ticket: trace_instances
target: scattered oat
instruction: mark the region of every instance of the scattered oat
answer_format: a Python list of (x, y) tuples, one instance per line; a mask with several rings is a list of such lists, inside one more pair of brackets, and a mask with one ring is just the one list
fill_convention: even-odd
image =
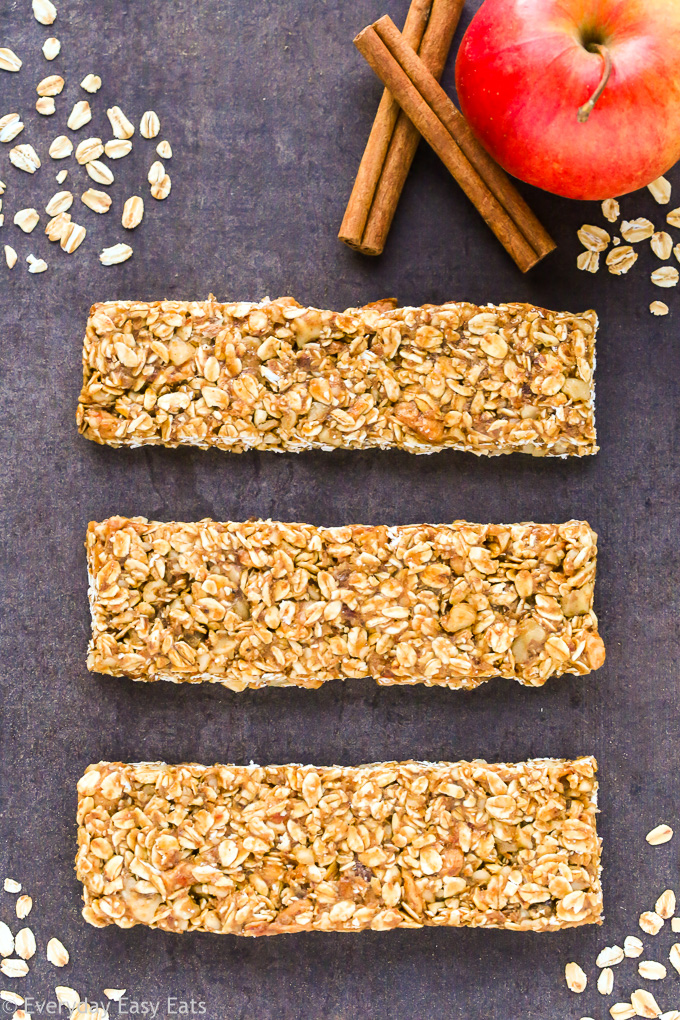
[(675, 227), (680, 227), (680, 207), (679, 207), (672, 210), (667, 214), (666, 219), (668, 224)]
[(0, 1000), (8, 1002), (18, 1006), (24, 1005), (25, 999), (20, 995), (12, 991), (4, 990), (0, 990)]
[(565, 968), (565, 977), (568, 988), (573, 992), (580, 994), (585, 990), (587, 983), (587, 976), (579, 965), (573, 962), (569, 962)]
[(9, 878), (5, 878), (4, 883), (4, 891), (8, 893), (16, 894), (21, 892), (22, 888), (21, 883), (13, 879)]
[(577, 268), (580, 270), (595, 273), (599, 270), (599, 263), (600, 261), (598, 252), (587, 250), (578, 255), (577, 260)]
[(643, 931), (651, 935), (656, 935), (662, 928), (665, 920), (653, 911), (644, 911), (639, 918), (639, 925)]
[(664, 919), (668, 919), (672, 918), (675, 911), (676, 901), (676, 897), (674, 891), (670, 889), (666, 889), (657, 900), (655, 906), (655, 910), (658, 915)]
[(28, 972), (29, 968), (27, 963), (23, 959), (3, 958), (0, 962), (0, 971), (6, 976), (12, 978), (20, 978), (25, 976)]
[(42, 259), (38, 258), (32, 254), (28, 254), (26, 261), (29, 263), (28, 272), (34, 274), (42, 273), (48, 269), (47, 263)]
[(87, 233), (86, 228), (72, 221), (66, 225), (60, 240), (60, 246), (62, 250), (69, 254), (73, 254), (82, 243)]
[[(6, 923), (0, 921), (0, 956), (5, 957), (11, 956), (14, 951), (14, 938), (10, 929)], [(11, 269), (16, 261), (16, 252), (9, 246), (5, 244), (5, 251), (8, 265)], [(13, 260), (10, 265), (10, 260), (7, 256), (8, 248), (13, 254)]]
[(31, 912), (32, 906), (32, 898), (28, 895), (25, 894), (18, 897), (15, 908), (17, 918), (24, 919)]
[(11, 163), (16, 167), (28, 173), (33, 174), (41, 166), (41, 162), (33, 147), (29, 144), (21, 144), (11, 149), (9, 155)]
[(32, 1015), (21, 1008), (20, 1008), (13, 1012), (12, 1020), (32, 1020)]
[(650, 242), (652, 250), (660, 259), (665, 260), (670, 258), (673, 248), (673, 242), (671, 237), (666, 231), (654, 232)]
[(69, 963), (69, 956), (68, 952), (58, 938), (51, 938), (47, 944), (46, 953), (48, 961), (57, 967), (62, 967)]
[(54, 60), (59, 54), (61, 50), (61, 43), (56, 37), (50, 37), (43, 43), (42, 51), (45, 58), (49, 61)]
[(120, 1001), (125, 994), (126, 989), (105, 988), (104, 993), (108, 999), (116, 1002)]
[(631, 996), (631, 1004), (635, 1011), (635, 1015), (652, 1020), (660, 1015), (661, 1011), (652, 994), (646, 990), (638, 989)]
[(56, 182), (59, 184), (63, 184), (68, 176), (68, 171), (65, 169), (61, 169), (56, 175)]
[(100, 77), (92, 73), (88, 73), (80, 84), (83, 89), (89, 93), (93, 94), (97, 92), (101, 87), (102, 82)]
[(680, 974), (680, 944), (674, 943), (671, 948), (669, 955), (669, 959), (671, 964), (676, 971)]
[(610, 223), (614, 223), (619, 218), (620, 212), (620, 207), (618, 201), (612, 198), (613, 199), (607, 199), (603, 201), (601, 206), (603, 215)]
[(63, 212), (58, 214), (48, 222), (45, 229), (45, 233), (51, 242), (61, 241), (71, 220), (71, 214), (67, 212)]
[(96, 182), (102, 185), (107, 186), (112, 184), (114, 180), (114, 176), (111, 170), (105, 164), (96, 159), (89, 162), (85, 165), (86, 173)]
[(585, 248), (594, 252), (601, 252), (605, 250), (611, 239), (609, 233), (599, 226), (584, 224), (577, 232), (579, 239)]
[(68, 986), (55, 986), (55, 993), (58, 1003), (74, 1010), (80, 1005), (80, 997), (78, 992), (74, 989)]
[(132, 256), (133, 252), (131, 247), (124, 243), (120, 243), (113, 246), (103, 249), (99, 257), (102, 264), (108, 266), (118, 264), (124, 262)]
[(675, 933), (680, 932), (680, 917), (673, 917), (671, 920), (671, 930)]
[(143, 199), (138, 196), (132, 196), (126, 200), (123, 210), (122, 217), (122, 226), (127, 229), (133, 229), (141, 223), (144, 213), (144, 206)]
[(116, 159), (126, 156), (132, 150), (132, 142), (125, 139), (115, 139), (106, 142), (104, 148), (105, 153), (109, 158)]
[(658, 204), (668, 204), (671, 197), (671, 184), (665, 177), (661, 176), (648, 186), (650, 192)]
[(31, 233), (39, 221), (39, 213), (33, 208), (27, 208), (16, 211), (13, 220), (14, 225), (18, 226), (24, 233)]
[(642, 961), (638, 966), (638, 971), (641, 977), (648, 980), (662, 980), (667, 976), (667, 971), (665, 966), (655, 961)]
[(54, 114), (56, 110), (56, 105), (54, 99), (50, 97), (41, 97), (36, 102), (35, 107), (37, 112), (43, 116), (50, 116)]
[(90, 188), (81, 195), (81, 201), (89, 208), (93, 211), (100, 214), (106, 213), (109, 209), (112, 203), (110, 196), (103, 192)]
[(107, 109), (107, 115), (111, 125), (114, 134), (117, 139), (128, 139), (133, 136), (135, 128), (118, 106)]
[(624, 941), (624, 956), (628, 958), (637, 958), (642, 954), (644, 946), (641, 940), (635, 936), (627, 936)]
[(78, 163), (82, 165), (99, 158), (104, 152), (104, 146), (100, 138), (93, 137), (84, 140), (77, 145), (75, 152), (75, 157)]
[(629, 1002), (627, 1003), (617, 1003), (612, 1006), (609, 1011), (613, 1020), (631, 1020), (636, 1014), (635, 1010)]
[(680, 1010), (672, 1010), (661, 1014), (659, 1020), (680, 1020)]
[(680, 244), (678, 244), (673, 248), (673, 253), (676, 259), (680, 262)]
[(151, 166), (148, 172), (147, 178), (149, 185), (159, 184), (165, 175), (165, 169), (163, 164), (159, 161), (155, 161)]
[(171, 177), (166, 173), (160, 181), (151, 185), (150, 191), (153, 198), (159, 200), (164, 200), (170, 194), (171, 188)]
[(52, 159), (61, 159), (69, 157), (73, 151), (73, 145), (71, 141), (67, 136), (62, 135), (56, 137), (51, 144), (49, 148), (49, 154)]
[(36, 943), (34, 934), (29, 927), (24, 927), (18, 931), (15, 937), (15, 953), (24, 960), (29, 960), (34, 956), (36, 949)]
[(620, 963), (624, 958), (624, 952), (622, 948), (616, 945), (611, 947), (605, 947), (598, 955), (596, 959), (596, 966), (601, 968), (614, 966)]
[(37, 94), (42, 97), (53, 97), (59, 95), (63, 90), (65, 82), (62, 76), (55, 74), (46, 77), (40, 81), (36, 87)]
[(654, 225), (647, 218), (638, 218), (630, 221), (624, 220), (621, 226), (621, 233), (624, 239), (630, 243), (636, 243), (651, 238), (654, 232)]
[(57, 11), (51, 0), (32, 0), (32, 6), (33, 14), (36, 20), (43, 25), (49, 26), (57, 19)]
[(6, 143), (11, 141), (24, 129), (24, 125), (18, 113), (11, 113), (0, 118), (0, 142)]
[(158, 136), (160, 129), (160, 121), (158, 115), (153, 111), (146, 111), (142, 116), (140, 123), (140, 132), (143, 137), (147, 139), (152, 139)]
[[(15, 250), (12, 246), (5, 244), (4, 249), (5, 258), (8, 268), (12, 269), (16, 263), (17, 259), (17, 254)], [(2, 950), (2, 922), (0, 922), (0, 955), (10, 955), (8, 954), (4, 954)]]
[(622, 275), (628, 272), (638, 259), (638, 254), (629, 245), (625, 245), (611, 249), (606, 258), (606, 263), (610, 273), (614, 275)]
[(92, 117), (91, 107), (88, 101), (82, 100), (75, 103), (67, 122), (68, 128), (75, 131), (79, 129), (91, 121)]
[(173, 152), (170, 144), (168, 140), (163, 140), (157, 144), (156, 150), (157, 154), (163, 159), (168, 159), (172, 158)]
[(0, 180), (0, 196), (2, 196), (6, 190), (6, 186), (4, 182)]
[(597, 982), (597, 989), (600, 994), (605, 995), (609, 995), (612, 993), (614, 980), (614, 975), (613, 970), (609, 967), (605, 967), (600, 973)]
[(48, 215), (53, 216), (66, 211), (70, 208), (73, 202), (73, 194), (69, 191), (62, 191), (54, 194), (45, 207), (45, 211)]
[(662, 267), (651, 273), (651, 281), (657, 286), (665, 288), (676, 287), (680, 278), (680, 273), (676, 268), (669, 266)]
[(18, 72), (22, 66), (22, 62), (16, 54), (11, 49), (4, 47), (0, 47), (0, 69), (11, 72)]

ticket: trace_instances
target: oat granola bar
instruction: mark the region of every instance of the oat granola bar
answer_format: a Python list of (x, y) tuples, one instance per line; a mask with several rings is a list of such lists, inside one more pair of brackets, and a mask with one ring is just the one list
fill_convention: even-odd
[(77, 412), (78, 429), (87, 438), (116, 447), (150, 445), (216, 447), (238, 453), (247, 450), (297, 451), (312, 449), (395, 447), (414, 453), (428, 453), (447, 448), (492, 455), (521, 452), (542, 456), (587, 455), (597, 452), (594, 418), (593, 372), (597, 318), (592, 310), (579, 315), (552, 312), (526, 304), (476, 306), (467, 302), (394, 309), (390, 301), (339, 313), (300, 306), (293, 298), (225, 304), (212, 299), (201, 302), (118, 301), (93, 305), (87, 327), (83, 351), (84, 381)]
[(89, 525), (86, 541), (93, 629), (87, 664), (90, 670), (147, 681), (216, 682), (234, 690), (272, 686), (318, 687), (327, 680), (371, 676), (383, 685), (420, 683), (458, 688), (475, 688), (491, 676), (513, 678), (526, 685), (541, 686), (551, 674), (587, 673), (603, 664), (605, 654), (593, 607), (597, 538), (587, 523), (484, 525), (460, 521), (447, 525), (317, 527), (271, 521), (171, 523), (116, 517)]
[(84, 919), (96, 926), (142, 924), (175, 932), (200, 931), (256, 936), (299, 931), (349, 931), (438, 926), (461, 926), (547, 931), (601, 922), (600, 843), (596, 830), (597, 763), (591, 756), (572, 761), (543, 759), (516, 764), (391, 762), (352, 767), (127, 764), (103, 762), (90, 766), (78, 783), (78, 845), (76, 872), (84, 887)]

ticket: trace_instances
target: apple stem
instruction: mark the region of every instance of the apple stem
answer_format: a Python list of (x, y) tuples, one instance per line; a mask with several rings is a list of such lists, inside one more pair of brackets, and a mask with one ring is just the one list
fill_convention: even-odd
[(588, 48), (593, 52), (597, 52), (602, 56), (604, 63), (603, 73), (600, 81), (595, 91), (588, 101), (579, 108), (577, 118), (579, 123), (586, 123), (591, 113), (602, 94), (610, 78), (612, 69), (612, 62), (609, 50), (606, 46), (599, 44), (593, 44)]

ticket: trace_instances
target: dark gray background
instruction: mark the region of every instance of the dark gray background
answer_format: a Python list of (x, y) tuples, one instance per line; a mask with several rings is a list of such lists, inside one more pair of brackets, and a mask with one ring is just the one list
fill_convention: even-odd
[[(125, 987), (136, 998), (164, 1002), (168, 994), (204, 1000), (209, 1020), (393, 1018), (531, 1020), (608, 1016), (608, 1006), (640, 985), (654, 989), (665, 1010), (680, 1004), (677, 975), (659, 988), (637, 979), (632, 960), (617, 968), (617, 996), (603, 1000), (594, 989), (596, 951), (637, 931), (637, 917), (677, 875), (676, 842), (652, 851), (643, 838), (652, 825), (675, 818), (679, 736), (676, 689), (678, 621), (678, 295), (652, 287), (649, 246), (627, 278), (578, 274), (576, 229), (584, 222), (604, 223), (597, 204), (581, 205), (526, 191), (560, 248), (529, 277), (522, 277), (435, 157), (423, 145), (414, 164), (385, 253), (378, 261), (356, 256), (335, 238), (380, 92), (378, 82), (351, 45), (353, 34), (387, 10), (401, 24), (408, 0), (289, 0), (104, 0), (62, 0), (53, 30), (33, 21), (28, 0), (0, 8), (0, 39), (24, 58), (21, 74), (0, 74), (0, 112), (21, 111), (28, 127), (15, 142), (32, 141), (44, 162), (33, 178), (10, 166), (5, 145), (0, 153), (6, 223), (0, 241), (14, 244), (21, 259), (11, 274), (1, 262), (0, 421), (2, 508), (0, 839), (3, 872), (21, 880), (36, 902), (31, 920), (41, 946), (29, 979), (2, 984), (44, 996), (57, 981), (99, 998), (104, 985)], [(357, 936), (310, 934), (256, 940), (91, 928), (80, 918), (80, 889), (73, 876), (75, 784), (86, 764), (98, 759), (358, 763), (394, 758), (517, 760), (593, 752), (600, 760), (606, 926), (548, 935), (429, 929)], [(217, 688), (150, 686), (88, 674), (84, 657), (89, 627), (83, 542), (87, 521), (117, 513), (183, 520), (264, 515), (329, 525), (353, 522), (588, 520), (600, 534), (601, 554), (596, 603), (608, 652), (606, 667), (587, 678), (552, 680), (538, 692), (497, 680), (472, 693), (406, 688), (379, 689), (371, 680), (330, 684), (315, 693), (290, 689), (236, 694)], [(601, 317), (597, 378), (600, 455), (585, 460), (481, 459), (453, 452), (420, 458), (394, 452), (275, 455), (102, 449), (78, 437), (74, 423), (84, 322), (91, 302), (111, 298), (203, 298), (210, 292), (230, 300), (294, 294), (300, 301), (339, 309), (394, 294), (403, 302), (527, 300), (576, 311), (594, 305)], [(57, 164), (46, 156), (50, 139), (62, 132), (83, 75), (101, 74), (93, 121), (75, 137), (108, 136), (105, 108), (117, 102), (136, 123), (144, 109), (155, 108), (173, 148), (171, 197), (161, 204), (150, 199), (145, 179), (156, 145), (135, 135), (133, 155), (114, 163), (113, 211), (100, 218), (76, 201), (72, 213), (89, 231), (81, 250), (68, 257), (43, 236), (44, 221), (29, 238), (10, 223), (20, 206), (44, 206), (64, 165), (76, 197), (92, 183), (73, 159)], [(134, 192), (146, 196), (147, 216), (131, 237), (135, 257), (120, 267), (101, 267), (96, 256), (103, 246), (130, 239), (119, 225), (123, 200)], [(69, 81), (52, 119), (34, 114), (35, 82), (58, 71)], [(645, 191), (622, 201), (624, 216), (648, 215), (661, 226), (666, 214)], [(563, 966), (574, 958), (591, 974), (588, 992), (577, 999), (564, 987)], [(44, 962), (44, 942), (56, 933), (71, 951), (72, 964), (60, 973)], [(49, 33), (63, 40), (62, 56), (49, 65), (39, 50)], [(48, 273), (30, 277), (24, 260), (29, 251), (48, 259)], [(655, 320), (647, 309), (654, 297), (669, 300), (671, 316)], [(666, 933), (651, 941), (656, 959), (664, 959), (672, 939)], [(13, 898), (0, 892), (0, 917), (12, 922)], [(477, 5), (469, 1), (458, 38)], [(453, 59), (443, 81), (453, 88)]]

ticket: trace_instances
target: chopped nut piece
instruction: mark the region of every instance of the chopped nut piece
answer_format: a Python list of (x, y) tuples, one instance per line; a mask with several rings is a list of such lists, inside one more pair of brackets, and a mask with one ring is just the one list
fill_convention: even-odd
[(642, 954), (644, 946), (641, 940), (635, 936), (627, 936), (624, 941), (624, 955), (628, 958), (637, 958)]
[[(85, 383), (79, 422), (87, 418), (84, 434), (115, 445), (153, 443), (216, 446), (238, 452), (253, 448), (272, 450), (397, 447), (417, 454), (447, 448), (490, 454), (521, 452), (537, 455), (584, 455), (596, 452), (593, 412), (593, 367), (596, 315), (555, 313), (520, 304), (481, 307), (465, 303), (405, 309), (348, 309), (344, 314), (300, 306), (290, 297), (260, 304), (203, 302), (115, 302), (95, 306), (85, 342)], [(145, 394), (163, 370), (162, 348), (150, 349), (158, 327), (166, 342), (188, 330), (200, 355), (198, 367), (178, 381), (161, 382), (160, 390), (170, 399), (168, 418), (139, 414), (154, 409), (155, 401), (144, 406)], [(112, 332), (129, 332), (144, 353), (145, 373), (134, 378), (120, 369), (111, 340)], [(204, 360), (210, 364), (206, 393), (192, 385), (191, 378), (202, 377)], [(462, 390), (453, 404), (444, 380), (454, 371), (450, 385)], [(433, 364), (442, 365), (442, 377), (432, 370)], [(186, 409), (200, 400), (198, 413)], [(109, 334), (98, 325), (108, 321)]]
[(49, 221), (45, 229), (45, 233), (51, 242), (61, 241), (65, 234), (71, 221), (71, 214), (67, 212), (61, 212)]
[(655, 906), (655, 912), (664, 919), (668, 919), (672, 918), (675, 911), (676, 901), (674, 890), (666, 889), (657, 900)]
[(60, 184), (64, 183), (68, 176), (68, 171), (64, 169), (57, 173), (56, 178), (57, 183)]
[(33, 208), (25, 208), (17, 211), (13, 219), (14, 224), (20, 228), (25, 233), (31, 233), (39, 221), (39, 213)]
[(86, 235), (86, 228), (74, 222), (69, 222), (65, 228), (60, 241), (60, 248), (70, 255), (80, 246)]
[(579, 229), (578, 234), (579, 239), (585, 248), (594, 252), (601, 252), (605, 250), (610, 241), (610, 237), (609, 233), (599, 226), (585, 224)]
[(149, 169), (147, 178), (150, 185), (159, 184), (163, 179), (165, 175), (165, 169), (163, 165), (160, 161), (155, 161)]
[(3, 887), (5, 892), (13, 894), (20, 893), (22, 889), (22, 885), (17, 881), (13, 879), (9, 878), (5, 878)]
[(0, 990), (0, 1000), (5, 1001), (20, 1006), (24, 1004), (25, 1000), (21, 995), (12, 991)]
[(14, 951), (14, 938), (10, 929), (5, 922), (0, 921), (0, 956), (5, 957), (11, 956)]
[(675, 227), (680, 227), (680, 207), (679, 207), (672, 210), (667, 214), (666, 219), (668, 224)]
[(664, 231), (654, 233), (650, 242), (652, 250), (660, 259), (665, 260), (670, 258), (673, 248), (673, 241), (669, 234)]
[(159, 200), (164, 200), (170, 194), (171, 188), (171, 179), (169, 175), (165, 174), (160, 182), (151, 185), (150, 191), (153, 198)]
[(70, 139), (66, 136), (61, 135), (55, 138), (51, 144), (49, 150), (50, 157), (54, 159), (61, 159), (66, 158), (72, 154), (73, 150), (73, 145)]
[[(84, 919), (95, 926), (144, 924), (177, 932), (207, 930), (254, 936), (306, 930), (383, 930), (400, 927), (470, 925), (544, 931), (599, 921), (601, 909), (594, 759), (585, 757), (575, 762), (547, 760), (515, 764), (390, 762), (353, 767), (128, 764), (101, 762), (88, 768), (78, 783), (78, 836), (77, 875), (84, 887)], [(135, 854), (122, 853), (117, 822), (134, 816), (138, 840)], [(479, 867), (481, 849), (492, 860), (505, 862), (499, 878)], [(523, 861), (522, 843), (533, 842), (536, 865)], [(117, 874), (126, 896), (106, 888), (110, 874)], [(312, 848), (323, 845), (325, 865), (319, 867)], [(173, 886), (172, 876), (181, 874), (184, 885)], [(571, 879), (580, 888), (567, 893)], [(508, 790), (489, 798), (489, 790)], [(154, 822), (144, 813), (153, 806)], [(201, 828), (200, 848), (193, 837)], [(216, 908), (224, 919), (214, 924)], [(198, 793), (209, 789), (209, 802)]]
[(629, 1020), (636, 1016), (636, 1012), (630, 1003), (616, 1003), (609, 1010), (611, 1017), (615, 1020)]
[[(15, 250), (11, 245), (5, 244), (4, 247), (5, 258), (8, 268), (12, 269), (16, 263), (17, 259), (17, 254)], [(0, 953), (1, 955), (1, 948)]]
[(103, 249), (99, 257), (102, 264), (107, 266), (119, 264), (129, 259), (134, 252), (130, 246), (123, 243), (117, 244)]
[(144, 206), (143, 199), (138, 196), (132, 196), (126, 200), (122, 215), (122, 226), (127, 229), (133, 229), (141, 223), (144, 213)]
[(19, 957), (25, 960), (31, 959), (35, 953), (36, 949), (36, 943), (34, 935), (30, 928), (24, 927), (18, 931), (15, 937), (15, 951)]
[(583, 251), (577, 258), (577, 268), (580, 270), (595, 273), (599, 270), (599, 253), (592, 251)]
[(565, 978), (568, 988), (573, 992), (580, 994), (585, 990), (587, 983), (587, 976), (579, 965), (574, 962), (569, 962), (565, 968)]
[(160, 121), (157, 115), (154, 111), (146, 111), (142, 116), (140, 124), (140, 132), (144, 138), (151, 139), (156, 138), (160, 131)]
[(666, 178), (662, 176), (650, 184), (648, 188), (655, 200), (659, 204), (669, 204), (671, 196), (671, 184)]
[(29, 144), (21, 144), (11, 149), (9, 155), (10, 161), (14, 166), (23, 171), (32, 174), (41, 166), (41, 162), (33, 147)]
[(25, 977), (29, 970), (28, 964), (23, 959), (3, 958), (0, 962), (0, 971), (6, 976), (12, 978), (20, 978)]
[(18, 72), (22, 66), (22, 62), (16, 54), (11, 49), (4, 47), (0, 47), (0, 70), (3, 70), (11, 72)]
[(32, 254), (27, 255), (27, 262), (29, 263), (28, 272), (32, 274), (38, 274), (48, 270), (48, 265), (44, 260), (38, 258)]
[(169, 159), (173, 156), (172, 149), (170, 144), (168, 140), (163, 140), (157, 144), (156, 150), (157, 154), (163, 159)]
[(669, 955), (669, 959), (671, 964), (676, 971), (680, 974), (680, 944), (674, 943), (671, 948)]
[(32, 8), (35, 19), (43, 25), (50, 26), (56, 19), (57, 15), (57, 11), (51, 0), (32, 0)]
[(44, 97), (37, 100), (35, 106), (37, 112), (44, 116), (50, 116), (55, 113), (56, 107), (54, 99), (50, 97)]
[(46, 954), (48, 961), (57, 967), (62, 967), (69, 963), (69, 954), (59, 939), (55, 938), (51, 938), (47, 943)]
[(88, 73), (80, 84), (83, 89), (89, 93), (93, 94), (97, 92), (101, 87), (102, 82), (100, 77), (92, 73)]
[(609, 995), (612, 993), (614, 980), (614, 974), (611, 967), (605, 967), (598, 976), (597, 985), (598, 992), (603, 995)]
[(638, 258), (638, 254), (629, 246), (622, 246), (611, 249), (606, 258), (606, 263), (610, 273), (614, 275), (622, 275), (628, 272), (632, 267)]
[(128, 139), (132, 137), (134, 133), (134, 127), (118, 106), (107, 109), (107, 116), (111, 125), (114, 135), (118, 139)]
[(83, 193), (80, 200), (89, 208), (96, 213), (103, 214), (108, 211), (112, 203), (110, 196), (103, 192), (90, 188)]
[(669, 308), (667, 304), (661, 301), (653, 301), (650, 305), (650, 312), (657, 316), (666, 316), (669, 312)]
[(664, 924), (664, 919), (662, 918), (656, 913), (652, 911), (644, 911), (639, 918), (639, 925), (645, 932), (651, 935), (656, 935), (660, 931)]
[(114, 1001), (120, 1001), (123, 997), (125, 995), (126, 989), (105, 988), (104, 993), (109, 1000)]
[(15, 906), (17, 918), (24, 919), (31, 912), (32, 906), (32, 898), (26, 894), (19, 896)]
[(595, 965), (601, 968), (615, 966), (624, 960), (624, 952), (622, 948), (618, 946), (606, 947), (598, 954)]
[(652, 994), (646, 990), (638, 989), (631, 996), (631, 1004), (635, 1011), (635, 1015), (653, 1020), (659, 1016), (661, 1011)]
[(62, 92), (65, 83), (63, 78), (59, 75), (55, 74), (46, 77), (40, 81), (36, 87), (37, 94), (42, 97), (54, 97)]
[(665, 978), (667, 974), (666, 967), (655, 961), (642, 961), (638, 966), (638, 971), (641, 977), (648, 980), (661, 980)]
[(92, 114), (89, 102), (82, 100), (75, 103), (67, 122), (68, 128), (72, 130), (78, 130), (91, 121)]
[(631, 221), (624, 220), (621, 226), (621, 233), (624, 239), (630, 243), (636, 243), (651, 238), (654, 232), (654, 225), (647, 218), (638, 218)]
[(85, 164), (86, 171), (90, 177), (98, 183), (105, 186), (111, 185), (114, 180), (114, 176), (111, 170), (103, 163), (99, 159), (95, 159)]
[(49, 37), (43, 44), (42, 51), (45, 58), (49, 61), (54, 60), (59, 54), (61, 50), (61, 43), (56, 37)]
[(651, 277), (651, 281), (657, 286), (664, 288), (668, 288), (675, 287), (680, 279), (680, 273), (676, 268), (669, 266), (662, 267), (652, 272)]
[(12, 141), (25, 127), (18, 113), (11, 113), (0, 118), (0, 142), (5, 143)]
[(613, 199), (607, 199), (603, 201), (601, 206), (603, 215), (609, 222), (614, 223), (620, 217), (620, 207), (617, 200), (612, 198)]
[(55, 986), (55, 993), (58, 1003), (74, 1010), (80, 1005), (80, 997), (78, 992), (74, 989), (68, 986)]
[(82, 165), (97, 159), (104, 153), (104, 146), (100, 138), (93, 137), (84, 140), (77, 145), (75, 152), (75, 157), (78, 163)]
[(69, 190), (58, 192), (54, 194), (45, 207), (45, 211), (48, 215), (53, 216), (66, 211), (72, 206), (73, 200), (73, 195)]
[(132, 148), (132, 142), (124, 139), (115, 139), (106, 142), (104, 148), (105, 153), (109, 158), (118, 159), (128, 155)]

